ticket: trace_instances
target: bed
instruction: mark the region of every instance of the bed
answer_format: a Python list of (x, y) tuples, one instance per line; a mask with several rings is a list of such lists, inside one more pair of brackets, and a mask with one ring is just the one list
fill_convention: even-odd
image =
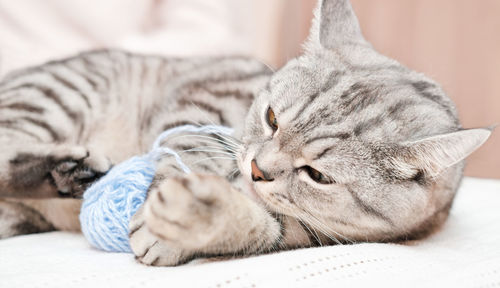
[(443, 229), (426, 240), (400, 244), (363, 243), (305, 249), (231, 260), (200, 260), (178, 267), (149, 267), (137, 263), (131, 254), (101, 252), (91, 248), (81, 234), (56, 232), (16, 237), (0, 241), (0, 287), (119, 287), (123, 288), (142, 287), (360, 287), (373, 286), (398, 287), (500, 287), (500, 180), (465, 178), (452, 209), (450, 217)]

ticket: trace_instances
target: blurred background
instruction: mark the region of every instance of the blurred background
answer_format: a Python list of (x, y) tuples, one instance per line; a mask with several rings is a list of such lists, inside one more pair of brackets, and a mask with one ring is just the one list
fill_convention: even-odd
[[(0, 77), (12, 70), (71, 55), (79, 51), (98, 48), (113, 47), (137, 52), (176, 56), (243, 54), (251, 55), (277, 69), (289, 59), (300, 54), (303, 41), (307, 36), (316, 0), (101, 0), (97, 1), (81, 0), (0, 0)], [(500, 123), (500, 0), (351, 0), (358, 16), (365, 36), (377, 50), (418, 71), (423, 72), (440, 82), (456, 104), (464, 127), (481, 127)], [(500, 126), (487, 143), (469, 158), (465, 175), (479, 177), (500, 178)]]

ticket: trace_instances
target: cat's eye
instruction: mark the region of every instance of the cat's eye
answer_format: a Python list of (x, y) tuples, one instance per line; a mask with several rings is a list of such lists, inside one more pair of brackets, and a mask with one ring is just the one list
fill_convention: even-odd
[(323, 174), (317, 170), (309, 166), (305, 166), (301, 168), (304, 169), (308, 174), (311, 179), (318, 183), (323, 184), (332, 184), (336, 182), (334, 181)]
[(267, 111), (267, 115), (266, 116), (268, 125), (275, 131), (278, 129), (278, 123), (273, 110), (269, 107)]

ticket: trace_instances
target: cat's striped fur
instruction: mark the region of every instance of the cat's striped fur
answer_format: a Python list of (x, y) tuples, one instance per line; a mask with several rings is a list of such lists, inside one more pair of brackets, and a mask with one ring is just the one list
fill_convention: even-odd
[[(96, 51), (82, 54), (72, 58), (54, 62), (15, 73), (4, 79), (0, 85), (0, 140), (2, 144), (0, 155), (0, 190), (4, 197), (36, 197), (80, 196), (86, 186), (109, 169), (110, 165), (120, 162), (134, 155), (142, 154), (149, 150), (157, 135), (166, 129), (184, 124), (215, 124), (228, 125), (240, 130), (246, 113), (256, 92), (268, 79), (270, 72), (268, 68), (257, 61), (241, 57), (194, 59), (166, 59), (159, 57), (134, 55), (119, 51)], [(184, 150), (200, 145), (197, 139), (185, 138), (178, 146)], [(222, 170), (215, 161), (208, 160), (199, 164), (205, 171)], [(27, 227), (29, 220), (22, 219), (12, 228), (10, 233), (25, 233), (27, 229), (16, 229), (16, 227)], [(204, 151), (190, 151), (189, 155), (200, 157)], [(39, 206), (43, 201), (30, 200), (29, 205)], [(73, 215), (73, 220), (72, 229), (78, 229), (78, 223)], [(66, 202), (71, 206), (72, 200), (58, 201), (56, 205)], [(67, 216), (57, 216), (64, 220)]]
[[(146, 151), (160, 131), (183, 124), (212, 123), (232, 126), (237, 131), (234, 139), (221, 135), (181, 135), (167, 139), (163, 145), (182, 151), (182, 158), (196, 172), (186, 177), (171, 157), (163, 158), (145, 204), (133, 218), (131, 224), (131, 246), (139, 261), (153, 265), (177, 265), (195, 257), (260, 253), (281, 249), (360, 241), (396, 241), (419, 238), (429, 234), (445, 221), (461, 178), (464, 158), (480, 146), (491, 135), (488, 129), (461, 129), (454, 107), (437, 83), (375, 52), (362, 36), (355, 16), (347, 0), (323, 0), (318, 6), (315, 22), (304, 54), (273, 74), (261, 63), (243, 58), (179, 59), (139, 56), (116, 51), (94, 52), (20, 72), (5, 79), (0, 86), (0, 140), (5, 147), (0, 154), (0, 194), (7, 196), (56, 196), (60, 194), (80, 195), (86, 186), (109, 169), (110, 165)], [(2, 215), (9, 215), (6, 228), (0, 228), (1, 235), (50, 230), (63, 226), (48, 215), (38, 201), (20, 204), (11, 199), (1, 203)], [(29, 216), (14, 218), (24, 208)], [(23, 231), (25, 223), (39, 224)]]

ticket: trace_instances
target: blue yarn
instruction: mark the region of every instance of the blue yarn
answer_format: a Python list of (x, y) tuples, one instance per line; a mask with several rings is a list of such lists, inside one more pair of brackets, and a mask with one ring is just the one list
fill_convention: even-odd
[(128, 236), (130, 219), (144, 202), (146, 197), (146, 192), (152, 182), (155, 172), (154, 163), (147, 154), (146, 156), (136, 156), (112, 168), (106, 176), (86, 190), (83, 200), (84, 199), (80, 215), (80, 221), (83, 233), (92, 246), (106, 251), (115, 252), (131, 252)]
[(185, 125), (164, 131), (156, 140), (150, 153), (142, 156), (136, 156), (115, 166), (103, 177), (86, 190), (83, 199), (83, 203), (79, 217), (83, 234), (91, 245), (99, 249), (111, 252), (131, 252), (128, 235), (130, 219), (144, 202), (149, 187), (155, 174), (157, 160), (166, 154), (172, 155), (185, 173), (190, 173), (190, 169), (183, 163), (179, 154), (167, 147), (160, 147), (160, 143), (166, 138), (173, 134), (188, 132), (200, 133), (233, 134), (231, 128), (214, 125), (208, 125), (199, 127), (191, 125)]

